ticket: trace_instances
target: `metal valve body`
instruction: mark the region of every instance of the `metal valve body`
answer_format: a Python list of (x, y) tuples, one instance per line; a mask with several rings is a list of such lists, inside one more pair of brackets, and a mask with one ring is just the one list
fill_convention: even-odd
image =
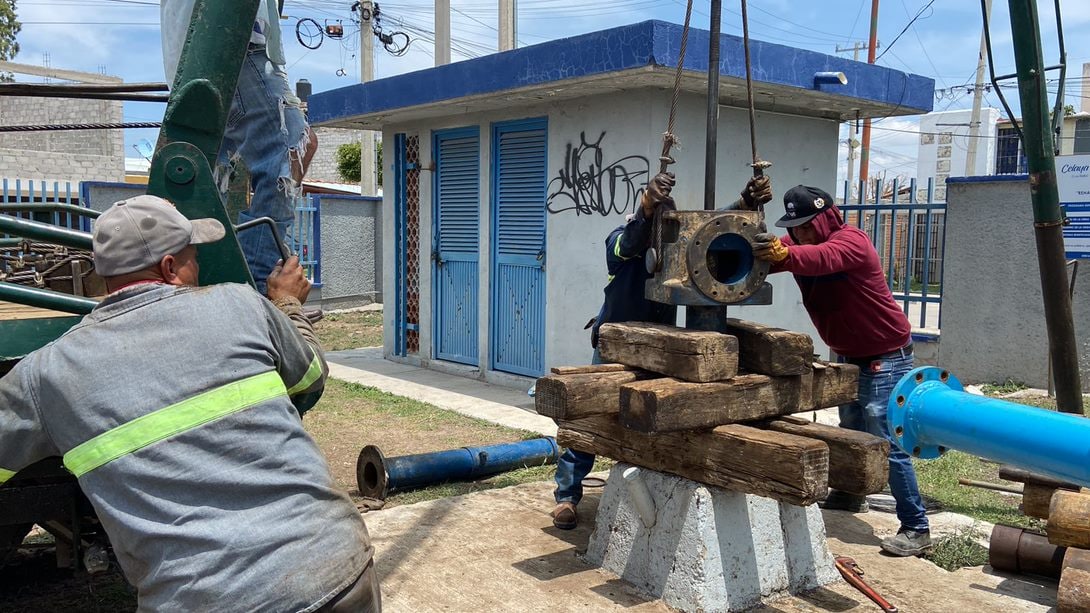
[(765, 280), (770, 265), (753, 257), (752, 245), (755, 236), (766, 230), (758, 212), (745, 211), (669, 211), (662, 214), (661, 224), (660, 261), (653, 277), (646, 282), (645, 295), (648, 299), (667, 304), (682, 305), (771, 304), (771, 287)]

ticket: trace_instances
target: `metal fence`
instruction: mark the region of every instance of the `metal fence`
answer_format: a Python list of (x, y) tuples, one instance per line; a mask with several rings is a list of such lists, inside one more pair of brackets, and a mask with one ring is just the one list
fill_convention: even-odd
[(289, 245), (298, 256), (312, 284), (317, 287), (321, 287), (321, 263), (320, 198), (315, 194), (306, 194), (296, 198), (295, 209), (295, 221), (291, 228)]
[[(863, 230), (868, 234), (879, 255), (890, 288), (914, 327), (937, 330), (941, 328), (941, 310), (943, 275), (943, 257), (945, 241), (945, 202), (935, 202), (934, 179), (929, 179), (925, 190), (919, 190), (915, 179), (906, 184), (896, 180), (889, 182), (876, 181), (869, 187), (873, 187), (872, 198), (867, 202), (868, 187), (860, 183), (856, 203), (840, 205), (846, 222)], [(849, 185), (845, 182), (844, 195), (851, 194)]]
[(70, 182), (50, 181), (41, 181), (0, 178), (0, 202), (4, 213), (31, 220), (88, 232), (90, 231), (90, 218), (66, 211), (66, 207), (81, 206), (78, 195), (79, 191)]
[[(87, 209), (91, 203), (81, 201), (79, 194), (87, 193), (69, 182), (14, 179), (0, 179), (0, 213), (12, 214), (24, 218), (87, 232), (91, 232), (91, 218), (67, 211), (66, 207), (78, 206)], [(315, 194), (305, 194), (298, 197), (295, 203), (295, 218), (286, 241), (291, 249), (298, 254), (310, 280), (316, 286), (321, 287), (320, 201)], [(115, 184), (120, 187), (131, 188), (134, 196), (144, 192), (144, 185)]]

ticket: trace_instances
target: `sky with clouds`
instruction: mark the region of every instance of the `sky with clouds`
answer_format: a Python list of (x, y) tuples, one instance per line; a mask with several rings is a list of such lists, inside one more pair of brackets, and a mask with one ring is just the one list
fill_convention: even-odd
[[(17, 0), (17, 14), (23, 26), (18, 38), (21, 50), (15, 62), (113, 74), (133, 82), (163, 80), (159, 26), (159, 3), (154, 0)], [(981, 10), (979, 0), (882, 0), (878, 18), (879, 64), (936, 79), (935, 110), (970, 108), (981, 30)], [(307, 78), (319, 92), (359, 82), (359, 29), (348, 0), (286, 0), (282, 25), (290, 79)], [(866, 0), (749, 0), (750, 33), (753, 38), (833, 54), (840, 48), (867, 41), (871, 3)], [(654, 18), (682, 24), (686, 0), (518, 0), (518, 39), (521, 46)], [(433, 66), (433, 2), (415, 0), (380, 2), (382, 30), (407, 33), (413, 41), (404, 55), (396, 57), (378, 48), (375, 53), (376, 79)], [(497, 44), (497, 4), (483, 0), (452, 0), (453, 62), (494, 52)], [(871, 174), (884, 172), (888, 178), (914, 176), (917, 141), (915, 118), (889, 118), (876, 123), (872, 141)], [(1065, 100), (1079, 109), (1083, 62), (1090, 62), (1090, 10), (1075, 0), (1062, 0), (1063, 29), (1070, 66)], [(997, 74), (1015, 72), (1007, 2), (996, 0), (992, 17), (992, 38)], [(1046, 64), (1058, 60), (1056, 19), (1053, 0), (1039, 1)], [(308, 49), (297, 39), (297, 29), (306, 34), (314, 25), (342, 24), (343, 39), (324, 38), (317, 49)], [(162, 104), (126, 103), (125, 121), (160, 121)], [(126, 155), (136, 157), (144, 143), (154, 142), (156, 130), (127, 130)], [(739, 2), (724, 1), (723, 28), (726, 33), (741, 34)], [(707, 0), (694, 0), (693, 25), (706, 28), (709, 21)], [(1018, 113), (1017, 89), (1003, 90)], [(994, 91), (985, 97), (986, 106), (1001, 107)], [(847, 147), (842, 147), (842, 176)]]

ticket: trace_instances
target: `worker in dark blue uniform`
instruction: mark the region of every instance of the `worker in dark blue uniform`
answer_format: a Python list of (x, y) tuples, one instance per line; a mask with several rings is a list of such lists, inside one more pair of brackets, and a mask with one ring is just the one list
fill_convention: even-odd
[[(655, 212), (660, 206), (672, 211), (675, 207), (671, 194), (675, 181), (673, 173), (660, 173), (653, 178), (643, 193), (640, 206), (634, 215), (629, 215), (626, 224), (613, 230), (605, 240), (608, 277), (603, 305), (596, 319), (592, 321), (591, 343), (595, 350), (592, 363), (600, 363), (600, 357), (597, 350), (598, 330), (603, 323), (637, 321), (670, 324), (676, 324), (676, 307), (646, 299), (644, 295), (645, 282), (652, 276), (647, 272), (644, 256), (652, 241), (653, 220)], [(574, 529), (578, 521), (576, 508), (582, 496), (582, 481), (591, 470), (595, 459), (594, 455), (569, 449), (558, 460), (555, 496), (556, 506), (552, 514), (554, 526), (561, 529)], [(730, 209), (753, 210), (772, 199), (771, 183), (766, 176), (750, 178), (738, 201), (725, 208)]]

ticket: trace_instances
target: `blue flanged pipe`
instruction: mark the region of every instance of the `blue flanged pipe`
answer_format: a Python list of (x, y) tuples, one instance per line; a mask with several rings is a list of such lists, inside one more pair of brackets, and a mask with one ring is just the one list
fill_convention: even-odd
[(465, 447), (458, 449), (388, 458), (374, 445), (365, 446), (358, 457), (356, 474), (359, 491), (363, 496), (382, 500), (393, 493), (446, 482), (471, 480), (520, 468), (556, 463), (559, 454), (555, 438), (545, 437), (518, 442), (481, 447)]
[(888, 426), (896, 443), (914, 457), (933, 459), (952, 449), (995, 461), (1010, 464), (1086, 487), (1090, 487), (1090, 419), (1076, 415), (1061, 413), (967, 393), (958, 379), (947, 371), (934, 367), (920, 367), (905, 375), (892, 391), (888, 407)]

